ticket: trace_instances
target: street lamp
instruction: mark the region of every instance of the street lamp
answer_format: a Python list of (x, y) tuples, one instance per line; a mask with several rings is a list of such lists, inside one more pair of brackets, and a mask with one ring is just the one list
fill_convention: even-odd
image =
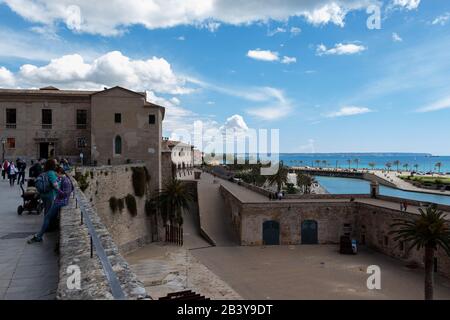
[(6, 139), (4, 138), (3, 137), (1, 141), (2, 145), (2, 163), (4, 162), (5, 158), (5, 149)]

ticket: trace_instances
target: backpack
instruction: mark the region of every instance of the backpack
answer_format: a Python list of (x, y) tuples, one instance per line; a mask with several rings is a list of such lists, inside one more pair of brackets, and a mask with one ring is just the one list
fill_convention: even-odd
[(46, 172), (44, 172), (37, 177), (35, 182), (35, 186), (37, 190), (40, 194), (46, 194), (50, 192), (52, 188), (49, 178)]

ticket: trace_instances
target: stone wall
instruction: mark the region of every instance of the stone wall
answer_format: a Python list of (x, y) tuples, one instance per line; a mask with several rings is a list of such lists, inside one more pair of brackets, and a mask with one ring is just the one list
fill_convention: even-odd
[[(106, 166), (94, 167), (81, 167), (76, 170), (86, 175), (89, 186), (84, 192), (86, 196), (96, 210), (100, 218), (110, 233), (122, 253), (131, 251), (145, 244), (158, 240), (158, 232), (156, 228), (157, 223), (154, 221), (155, 217), (150, 217), (145, 214), (145, 206), (146, 196), (140, 197), (136, 196), (134, 192), (132, 181), (133, 168), (138, 167), (143, 167), (143, 164), (131, 164), (129, 165)], [(137, 214), (134, 216), (130, 213), (125, 204), (124, 209), (113, 212), (110, 206), (110, 200), (112, 196), (118, 199), (124, 199), (129, 193), (135, 197), (137, 205)]]
[[(318, 227), (318, 244), (339, 244), (340, 237), (346, 232), (350, 231), (351, 236), (361, 244), (392, 257), (423, 266), (423, 250), (418, 251), (414, 249), (408, 252), (408, 244), (404, 244), (402, 249), (389, 233), (392, 224), (396, 218), (404, 218), (405, 216), (416, 217), (416, 215), (363, 203), (351, 201), (346, 202), (340, 201), (329, 201), (325, 202), (311, 201), (294, 202), (282, 201), (271, 201), (256, 203), (242, 203), (235, 195), (222, 185), (220, 190), (226, 204), (227, 210), (232, 217), (234, 227), (239, 233), (241, 245), (263, 245), (263, 222), (270, 220), (277, 221), (280, 225), (280, 245), (294, 245), (301, 244), (301, 225), (304, 220), (316, 220)], [(437, 250), (438, 272), (450, 278), (450, 258), (441, 250)], [(337, 199), (340, 197), (329, 197), (328, 199)]]
[[(61, 210), (60, 219), (59, 264), (60, 268), (59, 275), (59, 282), (57, 292), (57, 299), (62, 300), (72, 300), (113, 299), (110, 287), (101, 263), (95, 251), (92, 258), (90, 256), (91, 244), (88, 229), (85, 223), (81, 224), (81, 218), (80, 205), (72, 196), (69, 205), (65, 207)], [(144, 299), (148, 297), (143, 285), (131, 270), (128, 264), (120, 253), (105, 225), (101, 221), (95, 210), (82, 192), (77, 192), (80, 196), (81, 204), (85, 208), (97, 234), (125, 295), (126, 299)], [(69, 289), (67, 284), (68, 278), (71, 274), (68, 270), (68, 266), (76, 266), (80, 268), (81, 284), (81, 289)], [(74, 180), (74, 187), (79, 191), (77, 184)]]

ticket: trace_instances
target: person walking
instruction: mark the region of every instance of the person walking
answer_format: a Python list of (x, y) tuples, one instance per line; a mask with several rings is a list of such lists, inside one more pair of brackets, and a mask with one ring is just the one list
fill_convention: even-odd
[(2, 175), (4, 181), (8, 176), (8, 172), (9, 164), (8, 160), (5, 159), (3, 163), (2, 164)]
[(18, 173), (17, 182), (19, 185), (24, 183), (25, 181), (25, 177), (26, 163), (24, 160), (20, 159), (18, 159), (17, 164)]
[(9, 165), (8, 170), (8, 176), (11, 188), (12, 187), (13, 187), (15, 182), (18, 170), (14, 163), (12, 161)]
[(59, 184), (59, 188), (55, 189), (57, 194), (55, 199), (50, 209), (44, 217), (43, 223), (40, 231), (27, 241), (28, 245), (35, 242), (41, 242), (43, 236), (48, 229), (52, 221), (57, 218), (59, 212), (62, 207), (67, 206), (70, 196), (73, 191), (73, 187), (72, 183), (70, 179), (66, 174), (62, 167), (57, 167), (56, 171), (58, 178)]
[(408, 205), (406, 201), (405, 201), (403, 205), (404, 210), (406, 213)]

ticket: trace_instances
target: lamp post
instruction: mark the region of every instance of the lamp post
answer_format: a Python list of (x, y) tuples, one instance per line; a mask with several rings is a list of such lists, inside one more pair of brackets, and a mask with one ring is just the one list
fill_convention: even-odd
[(2, 163), (4, 162), (5, 158), (5, 147), (6, 139), (4, 138), (3, 137), (1, 141), (2, 145)]

